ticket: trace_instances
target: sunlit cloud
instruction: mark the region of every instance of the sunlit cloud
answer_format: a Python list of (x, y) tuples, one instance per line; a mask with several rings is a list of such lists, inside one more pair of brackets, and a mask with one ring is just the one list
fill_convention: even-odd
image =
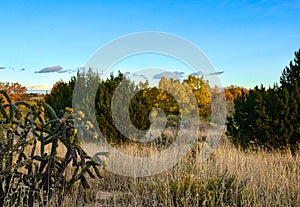
[(49, 86), (40, 84), (36, 84), (38, 85), (26, 85), (27, 90), (51, 90), (51, 88)]

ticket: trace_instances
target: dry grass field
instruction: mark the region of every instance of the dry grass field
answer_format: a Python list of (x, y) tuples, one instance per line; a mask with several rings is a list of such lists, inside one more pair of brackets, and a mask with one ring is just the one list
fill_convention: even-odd
[[(91, 188), (87, 191), (82, 191), (80, 187), (75, 187), (65, 200), (63, 206), (171, 206), (263, 206), (300, 206), (300, 154), (292, 155), (289, 151), (281, 152), (268, 152), (261, 150), (254, 152), (244, 152), (237, 149), (227, 142), (223, 141), (206, 161), (200, 162), (197, 158), (196, 148), (171, 169), (160, 174), (148, 177), (136, 178), (122, 176), (114, 174), (106, 170), (102, 170), (103, 178), (98, 180), (91, 180)], [(140, 150), (137, 146), (127, 145), (119, 146), (120, 150), (132, 155), (139, 155), (138, 150), (143, 155), (150, 153), (155, 153), (156, 149), (149, 148)], [(86, 146), (90, 150), (97, 150), (97, 146), (91, 144)]]

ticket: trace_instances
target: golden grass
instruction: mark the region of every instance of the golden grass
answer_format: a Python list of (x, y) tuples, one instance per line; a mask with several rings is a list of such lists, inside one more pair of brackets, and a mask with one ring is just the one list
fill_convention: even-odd
[(283, 152), (273, 152), (271, 153), (263, 151), (255, 152), (242, 152), (232, 147), (220, 147), (215, 153), (215, 165), (210, 164), (209, 166), (223, 172), (226, 168), (231, 173), (237, 175), (238, 179), (243, 180), (249, 178), (250, 180), (247, 188), (248, 194), (245, 198), (249, 199), (256, 206), (293, 206), (300, 203), (300, 163), (299, 154), (292, 156), (289, 151)]
[[(160, 174), (149, 177), (139, 178), (134, 178), (117, 175), (105, 170), (103, 172), (103, 179), (92, 182), (91, 188), (86, 192), (81, 192), (80, 188), (75, 188), (73, 193), (67, 197), (64, 206), (78, 206), (85, 203), (85, 206), (197, 206), (263, 206), (299, 206), (300, 202), (300, 154), (292, 155), (289, 151), (283, 152), (268, 152), (261, 150), (257, 152), (243, 152), (235, 148), (228, 143), (223, 142), (214, 152), (210, 158), (202, 162), (198, 162), (196, 157), (192, 153), (187, 156), (173, 168)], [(127, 150), (127, 153), (132, 155), (143, 156), (158, 152), (156, 149), (150, 148), (141, 150), (136, 146), (123, 145), (121, 150)], [(230, 187), (221, 188), (218, 184), (218, 178), (230, 180), (230, 176), (234, 176), (235, 180), (235, 184)], [(89, 151), (98, 150), (100, 148), (89, 143), (88, 147)], [(235, 191), (229, 199), (224, 195), (230, 191)], [(243, 189), (239, 195), (239, 187)]]

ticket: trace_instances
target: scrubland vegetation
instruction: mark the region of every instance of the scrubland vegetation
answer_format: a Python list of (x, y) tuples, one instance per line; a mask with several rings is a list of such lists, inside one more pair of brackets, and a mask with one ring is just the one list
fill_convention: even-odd
[[(162, 78), (158, 87), (152, 89), (147, 82), (136, 84), (125, 77), (120, 73), (103, 80), (95, 73), (90, 70), (79, 73), (68, 82), (59, 81), (54, 86), (50, 94), (46, 95), (44, 100), (28, 103), (22, 95), (23, 88), (16, 84), (1, 84), (0, 123), (0, 207), (5, 206), (300, 206), (300, 155), (299, 151), (300, 135), (300, 50), (294, 54), (295, 58), (283, 71), (279, 83), (267, 89), (263, 86), (248, 90), (240, 87), (212, 88), (203, 77), (188, 76), (184, 81)], [(199, 115), (201, 121), (198, 127), (199, 131), (190, 152), (171, 169), (148, 177), (127, 177), (123, 175), (114, 174), (106, 168), (111, 164), (105, 160), (109, 154), (99, 146), (105, 141), (121, 152), (136, 157), (149, 156), (167, 148), (175, 139), (187, 117), (195, 123), (195, 114)], [(130, 91), (137, 92), (130, 101), (126, 95), (119, 102), (129, 102), (129, 119), (138, 130), (148, 130), (152, 122), (148, 118), (160, 118), (153, 108), (161, 108), (166, 116), (166, 128), (158, 139), (148, 143), (141, 143), (130, 139), (118, 130), (112, 117), (112, 110), (116, 110), (121, 115), (126, 114), (123, 110), (112, 106), (113, 93), (121, 82), (123, 86), (122, 93), (129, 95)], [(210, 137), (206, 135), (208, 127), (221, 126), (226, 121), (227, 129), (217, 146), (207, 159), (202, 159), (203, 147)], [(87, 93), (86, 89), (97, 86), (95, 100)], [(190, 106), (191, 98), (188, 93), (193, 93), (197, 104)], [(95, 102), (95, 113), (85, 104)], [(81, 91), (73, 94), (78, 83)], [(223, 99), (225, 104), (213, 105), (213, 100), (222, 103)], [(97, 125), (104, 136), (96, 133)], [(180, 139), (188, 139), (190, 135), (186, 134)], [(96, 119), (88, 119), (94, 115)], [(179, 106), (189, 106), (184, 109)], [(119, 165), (129, 165), (124, 162)], [(174, 97), (181, 97), (180, 101)]]

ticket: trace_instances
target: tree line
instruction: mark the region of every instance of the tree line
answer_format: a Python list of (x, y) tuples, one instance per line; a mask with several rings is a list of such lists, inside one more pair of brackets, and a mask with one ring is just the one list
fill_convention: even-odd
[(227, 128), (227, 133), (230, 139), (237, 146), (245, 149), (261, 147), (269, 150), (274, 149), (289, 149), (293, 152), (299, 148), (300, 140), (300, 93), (299, 89), (300, 77), (300, 50), (295, 53), (294, 60), (289, 63), (282, 72), (280, 79), (280, 84), (276, 83), (271, 87), (266, 88), (262, 84), (260, 87), (256, 86), (247, 93), (244, 92), (235, 99), (234, 104), (234, 112), (233, 116), (228, 117)]
[[(220, 102), (226, 99), (227, 114), (230, 116), (234, 113), (234, 101), (241, 93), (248, 93), (247, 89), (233, 85), (222, 89), (217, 87), (211, 88), (208, 81), (201, 77), (191, 75), (181, 81), (177, 79), (168, 79), (162, 76), (158, 87), (150, 87), (148, 81), (136, 83), (127, 78), (120, 72), (117, 74), (112, 74), (104, 80), (94, 71), (90, 69), (86, 71), (80, 71), (67, 82), (60, 80), (54, 84), (50, 93), (44, 96), (45, 102), (52, 106), (57, 114), (64, 113), (66, 108), (78, 107), (78, 105), (84, 106), (88, 103), (94, 102), (94, 110), (84, 109), (78, 109), (85, 112), (87, 117), (96, 116), (96, 121), (92, 124), (98, 125), (104, 137), (111, 142), (120, 142), (129, 141), (126, 137), (122, 135), (116, 127), (112, 117), (111, 104), (114, 92), (121, 83), (127, 87), (123, 87), (123, 94), (135, 93), (131, 100), (124, 100), (130, 98), (127, 96), (122, 96), (123, 100), (117, 100), (121, 103), (125, 101), (129, 102), (129, 113), (130, 121), (138, 130), (147, 130), (151, 124), (149, 121), (159, 115), (154, 109), (161, 109), (167, 117), (167, 127), (178, 127), (180, 125), (182, 114), (198, 115), (204, 121), (211, 121), (211, 113), (214, 109), (215, 114), (222, 113), (223, 109), (211, 104), (212, 100), (218, 100)], [(17, 83), (0, 83), (3, 89), (8, 91), (14, 101), (24, 100), (28, 100), (28, 94), (26, 94), (26, 88)], [(78, 94), (77, 100), (73, 103), (73, 94), (75, 85), (82, 90)], [(88, 89), (96, 86), (97, 90), (94, 98), (88, 93)], [(191, 104), (193, 96), (196, 100), (196, 104)], [(119, 114), (125, 112), (117, 108)], [(11, 91), (12, 86), (19, 89)], [(45, 117), (50, 116), (46, 112)], [(127, 117), (125, 115), (120, 117)], [(177, 101), (174, 97), (177, 97)]]
[[(112, 74), (104, 80), (95, 72), (90, 70), (78, 72), (76, 77), (71, 78), (69, 82), (60, 81), (55, 84), (49, 94), (45, 95), (45, 101), (53, 107), (57, 113), (66, 107), (73, 107), (77, 108), (78, 105), (84, 106), (88, 103), (94, 102), (95, 110), (90, 110), (85, 108), (79, 109), (85, 112), (87, 116), (96, 116), (96, 123), (99, 127), (104, 137), (111, 142), (124, 142), (129, 140), (125, 136), (120, 133), (116, 126), (116, 122), (113, 118), (113, 112), (117, 113), (118, 117), (125, 118), (120, 122), (125, 123), (127, 117), (125, 108), (112, 105), (114, 93), (118, 89), (120, 93), (125, 95), (118, 97), (115, 101), (119, 103), (129, 103), (129, 120), (138, 130), (145, 130), (149, 129), (151, 118), (157, 118), (159, 111), (152, 109), (161, 109), (165, 114), (167, 118), (167, 126), (179, 126), (182, 114), (187, 114), (191, 117), (198, 113), (202, 120), (209, 120), (212, 110), (211, 99), (216, 93), (220, 94), (219, 90), (212, 90), (209, 85), (209, 82), (202, 77), (198, 77), (190, 75), (182, 81), (175, 79), (168, 79), (162, 76), (158, 87), (150, 87), (148, 81), (136, 83), (125, 76), (120, 72), (117, 74)], [(77, 87), (81, 90), (76, 97), (76, 101), (72, 103), (75, 82)], [(88, 90), (96, 86), (97, 89), (95, 97), (92, 97)], [(121, 123), (120, 125), (124, 130), (128, 130)], [(195, 98), (195, 104), (192, 104), (192, 98)], [(135, 94), (132, 98), (127, 94)], [(123, 86), (118, 88), (119, 85)]]
[[(72, 102), (75, 84), (81, 88), (86, 89), (96, 86), (97, 90), (94, 98), (83, 90), (78, 99), (78, 104), (93, 102), (95, 109), (92, 111), (86, 110), (85, 112), (88, 117), (96, 115), (96, 119), (94, 124), (98, 125), (102, 133), (107, 140), (111, 142), (120, 142), (129, 141), (126, 137), (122, 135), (116, 127), (111, 108), (114, 93), (120, 84), (125, 85), (122, 89), (122, 94), (136, 94), (132, 97), (123, 96), (118, 102), (129, 102), (129, 115), (130, 121), (138, 130), (145, 130), (149, 128), (151, 119), (159, 115), (154, 109), (159, 108), (164, 112), (167, 118), (167, 126), (178, 127), (183, 113), (192, 115), (197, 114), (205, 121), (211, 121), (212, 110), (219, 111), (223, 109), (212, 108), (212, 100), (226, 98), (227, 116), (227, 136), (236, 146), (245, 149), (254, 149), (258, 147), (268, 149), (291, 149), (293, 152), (299, 148), (300, 138), (300, 93), (299, 89), (300, 73), (300, 50), (295, 53), (294, 60), (290, 61), (289, 65), (283, 69), (279, 82), (267, 88), (262, 85), (249, 90), (245, 88), (236, 86), (231, 86), (221, 89), (217, 87), (211, 88), (208, 81), (202, 77), (190, 76), (183, 80), (161, 78), (158, 87), (150, 87), (148, 81), (136, 83), (127, 78), (120, 72), (117, 74), (112, 74), (104, 80), (95, 72), (90, 69), (86, 71), (78, 72), (76, 77), (72, 77), (68, 82), (60, 81), (54, 84), (50, 94), (45, 95), (45, 101), (55, 109), (56, 113), (62, 113), (66, 107), (74, 107)], [(26, 88), (17, 83), (5, 83), (1, 82), (0, 88), (9, 92), (10, 95), (15, 102), (26, 98)], [(125, 111), (120, 108), (113, 109), (122, 117), (126, 117)], [(196, 100), (196, 105), (191, 104), (190, 92)]]

